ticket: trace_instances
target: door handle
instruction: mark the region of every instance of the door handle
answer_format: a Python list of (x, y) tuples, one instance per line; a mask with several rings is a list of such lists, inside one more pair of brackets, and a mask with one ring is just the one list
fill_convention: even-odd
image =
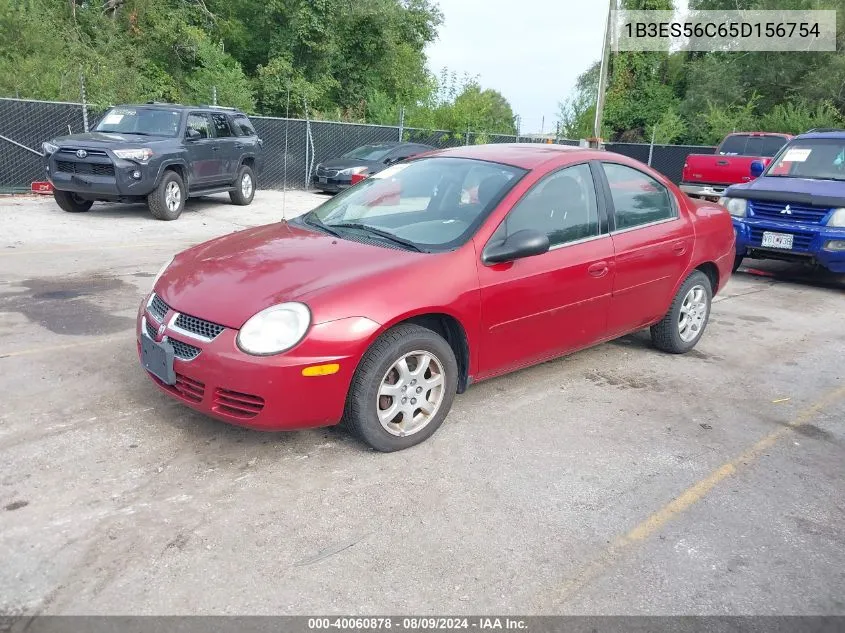
[(233, 146), (237, 149), (243, 149), (244, 145), (240, 143), (237, 143)]
[(717, 160), (717, 165), (722, 166), (728, 165), (730, 163), (726, 160), (719, 160), (718, 162)]
[(678, 256), (684, 255), (687, 249), (687, 245), (683, 242), (675, 242), (672, 247), (673, 252)]
[(216, 152), (217, 151), (219, 151), (219, 147), (217, 146), (212, 146), (212, 150)]
[(606, 275), (609, 271), (609, 267), (606, 261), (602, 261), (594, 264), (588, 267), (588, 272), (592, 277), (600, 278)]

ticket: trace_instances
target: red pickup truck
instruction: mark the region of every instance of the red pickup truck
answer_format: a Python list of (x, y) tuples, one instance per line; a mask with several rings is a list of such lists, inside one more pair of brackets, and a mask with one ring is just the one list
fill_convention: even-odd
[(680, 187), (689, 197), (718, 201), (728, 186), (751, 181), (750, 166), (753, 161), (760, 160), (767, 166), (771, 159), (792, 137), (786, 134), (754, 132), (756, 133), (736, 133), (726, 136), (713, 155), (693, 154), (687, 156), (683, 169)]

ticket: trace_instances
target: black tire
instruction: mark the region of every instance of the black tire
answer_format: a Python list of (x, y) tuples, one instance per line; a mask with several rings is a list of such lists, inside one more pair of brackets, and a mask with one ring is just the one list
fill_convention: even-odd
[[(233, 204), (244, 206), (249, 205), (252, 201), (254, 197), (256, 188), (255, 183), (255, 178), (253, 170), (248, 165), (243, 165), (239, 168), (233, 191), (229, 192), (230, 199)], [(248, 195), (244, 195), (244, 181), (248, 177), (250, 185)]]
[[(161, 180), (155, 190), (147, 196), (148, 207), (153, 217), (160, 220), (169, 221), (177, 219), (181, 214), (185, 205), (186, 195), (186, 191), (184, 183), (180, 175), (176, 171), (168, 170), (163, 173)], [(178, 187), (179, 194), (178, 203), (173, 209), (168, 206), (168, 192), (172, 190), (170, 183), (175, 183)]]
[(744, 256), (735, 255), (735, 259), (733, 264), (732, 271), (735, 274), (742, 264), (744, 259)]
[[(682, 284), (675, 297), (668, 312), (660, 322), (651, 327), (651, 335), (653, 343), (657, 348), (668, 353), (681, 354), (688, 352), (697, 344), (704, 332), (709, 321), (712, 298), (712, 289), (710, 279), (702, 272), (697, 270), (692, 272)], [(688, 294), (696, 287), (701, 287), (704, 292), (706, 311), (702, 323), (692, 339), (686, 340), (682, 339), (680, 326), (681, 318), (681, 309)]]
[[(458, 373), (458, 367), (452, 348), (443, 338), (433, 331), (414, 324), (403, 324), (390, 329), (377, 339), (363, 357), (354, 375), (347, 400), (343, 423), (345, 427), (371, 447), (381, 452), (391, 452), (408, 448), (424, 441), (434, 434), (449, 413), (456, 393)], [(401, 436), (390, 433), (380, 422), (377, 410), (381, 402), (378, 396), (380, 386), (392, 367), (405, 355), (417, 351), (428, 352), (439, 362), (444, 375), (442, 398), (438, 408), (425, 426), (409, 435)], [(383, 406), (390, 406), (390, 401)]]
[(89, 211), (93, 204), (93, 201), (84, 199), (72, 192), (54, 190), (54, 199), (60, 208), (67, 212), (74, 213), (80, 213)]

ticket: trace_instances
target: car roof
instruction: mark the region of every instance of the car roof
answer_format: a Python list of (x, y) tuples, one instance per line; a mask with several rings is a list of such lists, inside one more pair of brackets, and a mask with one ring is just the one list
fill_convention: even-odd
[(500, 144), (472, 145), (440, 150), (426, 154), (427, 157), (437, 156), (474, 159), (505, 164), (526, 169), (532, 169), (547, 162), (560, 159), (564, 155), (571, 155), (581, 153), (590, 158), (607, 157), (608, 153), (603, 151), (573, 146), (550, 144), (520, 143), (504, 143)]
[(822, 139), (845, 140), (845, 130), (837, 130), (839, 131), (817, 132), (811, 132), (800, 135), (796, 137), (797, 140), (808, 139)]
[(153, 103), (133, 104), (123, 104), (112, 107), (127, 108), (125, 107), (137, 108), (167, 110), (170, 111), (199, 110), (211, 112), (217, 112), (244, 115), (244, 113), (237, 109), (219, 106), (174, 104), (166, 103), (157, 102)]

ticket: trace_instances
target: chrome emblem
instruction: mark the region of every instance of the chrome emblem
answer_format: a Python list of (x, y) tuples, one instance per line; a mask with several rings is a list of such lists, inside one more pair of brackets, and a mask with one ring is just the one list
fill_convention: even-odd
[(783, 215), (792, 215), (791, 205), (787, 205), (780, 213)]
[(81, 159), (82, 159), (86, 158), (88, 154), (86, 150), (81, 149), (76, 151), (76, 156)]
[(160, 338), (164, 333), (166, 329), (166, 325), (165, 324), (161, 324), (158, 329), (158, 331), (157, 333)]

